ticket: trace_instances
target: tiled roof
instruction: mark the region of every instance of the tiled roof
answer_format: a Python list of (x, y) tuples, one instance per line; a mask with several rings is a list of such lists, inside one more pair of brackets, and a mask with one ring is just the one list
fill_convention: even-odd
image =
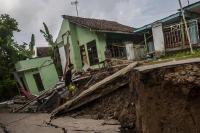
[(97, 19), (87, 18), (77, 17), (73, 16), (63, 15), (63, 18), (68, 20), (72, 23), (74, 23), (81, 26), (92, 29), (93, 30), (95, 30), (103, 32), (118, 32), (129, 33), (133, 33), (134, 28), (132, 27), (127, 26), (114, 21), (103, 20)]

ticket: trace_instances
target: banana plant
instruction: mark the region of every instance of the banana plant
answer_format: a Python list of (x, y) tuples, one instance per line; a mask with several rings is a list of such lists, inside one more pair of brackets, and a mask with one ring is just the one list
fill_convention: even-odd
[[(50, 45), (52, 50), (50, 52), (51, 57), (52, 57), (54, 62), (56, 65), (56, 66), (60, 67), (59, 64), (60, 66), (59, 55), (58, 50), (58, 46), (56, 42), (53, 41), (53, 37), (51, 33), (50, 33), (47, 25), (43, 22), (43, 25), (44, 29), (40, 29), (41, 34), (43, 35), (45, 39), (48, 43), (49, 47)], [(59, 67), (58, 69), (60, 69)]]

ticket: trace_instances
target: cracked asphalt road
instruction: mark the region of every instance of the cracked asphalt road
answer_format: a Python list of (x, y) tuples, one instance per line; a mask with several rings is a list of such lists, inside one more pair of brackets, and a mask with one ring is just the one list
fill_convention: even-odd
[[(55, 119), (51, 121), (51, 124), (47, 124), (49, 121), (49, 115), (47, 114), (40, 114), (36, 113), (34, 114), (14, 113), (0, 113), (0, 123), (5, 127), (8, 132), (9, 133), (60, 133), (86, 133), (84, 132), (91, 133), (113, 133), (120, 132), (120, 125), (116, 124), (104, 124), (106, 120), (99, 120), (87, 119), (83, 118), (75, 119), (71, 117), (62, 117)], [(5, 133), (3, 129), (1, 127), (0, 129), (0, 133)]]

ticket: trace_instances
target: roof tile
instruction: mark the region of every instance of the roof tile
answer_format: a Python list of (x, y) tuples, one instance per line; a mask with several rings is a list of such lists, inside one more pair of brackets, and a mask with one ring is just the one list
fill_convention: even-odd
[(103, 31), (108, 32), (118, 32), (133, 33), (134, 29), (133, 27), (130, 27), (119, 23), (114, 21), (103, 20), (97, 19), (87, 18), (77, 17), (73, 16), (63, 15), (63, 18), (68, 20), (72, 23), (74, 23), (81, 26), (95, 30)]

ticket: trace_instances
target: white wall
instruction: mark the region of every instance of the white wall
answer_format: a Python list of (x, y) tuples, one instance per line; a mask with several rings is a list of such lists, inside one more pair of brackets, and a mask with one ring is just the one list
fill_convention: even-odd
[(127, 43), (126, 45), (127, 59), (130, 60), (134, 60), (135, 58), (134, 50), (133, 45), (132, 43)]
[(152, 31), (154, 43), (155, 52), (159, 52), (164, 53), (165, 49), (164, 42), (164, 37), (163, 32), (162, 23), (154, 23), (152, 26)]

